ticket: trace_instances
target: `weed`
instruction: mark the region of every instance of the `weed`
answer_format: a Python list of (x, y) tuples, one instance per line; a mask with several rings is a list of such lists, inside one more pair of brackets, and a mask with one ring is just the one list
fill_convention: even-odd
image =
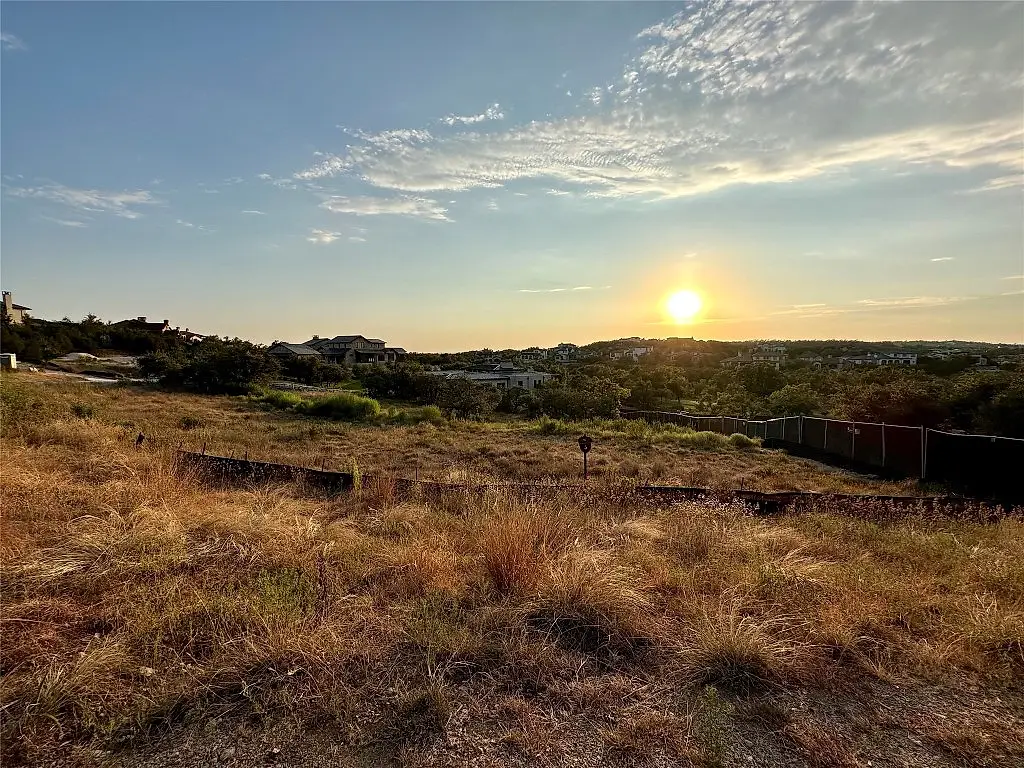
[(179, 428), (187, 431), (203, 427), (205, 424), (204, 420), (198, 417), (190, 415), (185, 415), (180, 418), (178, 424)]
[(78, 418), (85, 419), (90, 419), (94, 417), (96, 413), (96, 410), (94, 405), (88, 403), (78, 402), (70, 403), (71, 414)]
[(714, 686), (705, 686), (702, 690), (695, 707), (692, 719), (694, 730), (701, 755), (708, 768), (719, 768), (725, 765), (727, 753), (727, 723), (734, 710), (733, 706), (725, 700)]

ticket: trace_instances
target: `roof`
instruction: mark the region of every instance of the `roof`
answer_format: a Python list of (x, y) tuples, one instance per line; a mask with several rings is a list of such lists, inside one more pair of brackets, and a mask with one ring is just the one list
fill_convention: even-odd
[(12, 303), (11, 307), (14, 309), (21, 310), (29, 310), (32, 308), (15, 303)]
[(295, 344), (280, 342), (271, 346), (268, 352), (272, 352), (276, 349), (283, 349), (298, 356), (319, 356), (320, 352), (304, 344)]
[(393, 352), (400, 354), (408, 354), (404, 348), (396, 347), (385, 347), (385, 350)]
[(387, 343), (383, 340), (374, 338), (367, 338), (363, 337), (367, 342), (384, 344)]

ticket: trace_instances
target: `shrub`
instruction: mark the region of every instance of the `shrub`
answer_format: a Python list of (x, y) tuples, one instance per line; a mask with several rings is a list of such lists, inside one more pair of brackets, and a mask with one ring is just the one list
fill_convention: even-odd
[(680, 437), (681, 443), (688, 446), (696, 449), (709, 450), (714, 450), (726, 447), (729, 443), (729, 439), (724, 435), (708, 431), (687, 433)]
[(190, 430), (202, 427), (206, 423), (200, 418), (189, 415), (184, 415), (179, 421), (179, 428), (183, 430)]
[(86, 419), (92, 418), (95, 414), (95, 407), (91, 404), (76, 402), (71, 404), (70, 408), (73, 415), (79, 418)]
[(369, 419), (379, 416), (381, 412), (381, 406), (377, 400), (345, 392), (305, 400), (299, 398), (301, 405), (297, 406), (296, 410), (315, 417), (339, 420), (360, 420)]
[(548, 435), (563, 434), (568, 434), (574, 431), (571, 426), (560, 420), (543, 415), (535, 423), (533, 430), (540, 434)]
[(278, 390), (268, 389), (262, 389), (253, 397), (257, 402), (261, 402), (282, 410), (299, 410), (305, 401), (301, 396), (295, 393)]
[(741, 433), (733, 433), (728, 438), (729, 444), (738, 449), (750, 449), (755, 447), (759, 444), (755, 440)]

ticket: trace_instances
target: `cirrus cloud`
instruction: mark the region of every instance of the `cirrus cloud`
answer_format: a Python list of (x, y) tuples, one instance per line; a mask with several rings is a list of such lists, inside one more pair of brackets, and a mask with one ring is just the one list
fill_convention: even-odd
[(97, 213), (110, 213), (123, 218), (135, 219), (143, 215), (137, 210), (137, 206), (152, 205), (161, 203), (148, 191), (144, 190), (113, 192), (91, 189), (77, 189), (58, 184), (53, 183), (32, 187), (5, 187), (5, 191), (9, 196), (23, 198), (40, 199), (59, 204), (76, 210)]
[(599, 198), (672, 198), (709, 192), (732, 185), (794, 182), (856, 167), (897, 163), (909, 166), (990, 171), (993, 188), (1001, 188), (1022, 169), (1019, 94), (1024, 81), (1024, 38), (1006, 31), (1024, 24), (1024, 6), (1017, 4), (947, 4), (747, 3), (716, 1), (699, 4), (639, 33), (639, 49), (617, 82), (600, 86), (606, 94), (581, 115), (529, 123), (497, 131), (483, 129), (476, 117), (450, 121), (466, 130), (447, 136), (412, 128), (373, 133), (349, 132), (358, 142), (295, 175), (301, 179), (348, 175), (379, 189), (414, 194), (494, 188), (519, 180), (544, 180)]
[(447, 210), (438, 201), (421, 197), (403, 196), (387, 198), (363, 196), (355, 197), (334, 196), (322, 203), (321, 207), (335, 213), (344, 213), (360, 216), (383, 215), (398, 215), (437, 220), (448, 221)]

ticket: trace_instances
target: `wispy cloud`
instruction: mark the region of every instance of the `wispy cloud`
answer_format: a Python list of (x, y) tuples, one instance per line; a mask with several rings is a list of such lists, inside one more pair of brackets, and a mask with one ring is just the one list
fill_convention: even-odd
[(496, 200), (491, 199), (487, 205), (488, 210), (495, 211), (500, 210), (499, 205)]
[(310, 234), (306, 239), (310, 242), (318, 244), (329, 244), (337, 240), (342, 236), (341, 233), (330, 231), (317, 229), (313, 229)]
[(98, 213), (111, 213), (123, 218), (136, 219), (142, 215), (136, 208), (140, 206), (159, 204), (159, 200), (155, 199), (149, 191), (141, 190), (121, 192), (113, 192), (85, 189), (77, 189), (58, 184), (48, 184), (34, 187), (5, 187), (5, 192), (12, 197), (40, 199), (66, 206), (73, 209)]
[(447, 215), (447, 209), (436, 200), (411, 196), (403, 196), (387, 198), (375, 197), (349, 197), (335, 196), (322, 203), (321, 207), (335, 213), (344, 213), (362, 216), (379, 215), (397, 215), (446, 221), (450, 221)]
[(968, 297), (939, 297), (917, 296), (915, 297), (905, 297), (874, 299), (864, 299), (856, 302), (860, 305), (867, 307), (934, 307), (964, 301)]
[(28, 46), (23, 41), (13, 34), (6, 32), (0, 32), (0, 46), (2, 46), (2, 50), (11, 52), (28, 50)]
[(262, 211), (256, 210), (243, 210), (242, 213), (252, 215), (266, 215), (266, 213)]
[(297, 178), (315, 178), (343, 174), (380, 189), (419, 194), (504, 186), (522, 179), (543, 180), (596, 197), (665, 199), (705, 193), (733, 185), (794, 182), (857, 166), (895, 165), (985, 170), (996, 184), (1021, 172), (1020, 63), (1024, 50), (1020, 36), (1005, 32), (1020, 27), (1020, 5), (929, 4), (927, 32), (901, 4), (737, 3), (713, 0), (695, 6), (641, 32), (637, 51), (616, 82), (590, 85), (606, 95), (584, 115), (525, 123), (493, 133), (453, 120), (466, 130), (439, 136), (412, 127), (373, 134), (352, 133), (356, 140), (342, 152), (322, 158)]
[(362, 243), (367, 241), (366, 238), (359, 236), (351, 236), (347, 239), (351, 242)]
[(476, 115), (462, 116), (451, 114), (441, 118), (441, 122), (451, 126), (460, 125), (470, 125), (486, 121), (497, 120), (503, 120), (505, 116), (499, 104), (495, 103), (489, 107), (482, 113)]
[(937, 257), (929, 259), (932, 262), (946, 262), (953, 261), (955, 257)]
[(523, 293), (556, 293), (597, 290), (606, 290), (611, 288), (611, 286), (603, 286), (595, 288), (594, 286), (583, 285), (572, 287), (561, 287), (541, 289), (519, 289), (518, 292)]
[(88, 226), (84, 221), (62, 219), (48, 216), (41, 216), (40, 218), (57, 224), (64, 227), (81, 228)]
[(968, 190), (968, 193), (979, 193), (1011, 189), (1024, 186), (1024, 172), (1010, 175), (1000, 176), (990, 179), (980, 186)]
[(204, 232), (215, 232), (216, 230), (204, 225), (199, 225), (180, 219), (176, 219), (176, 224), (186, 228), (193, 229)]
[(999, 279), (1003, 280), (1024, 280), (1024, 274), (1016, 275), (1006, 276)]

